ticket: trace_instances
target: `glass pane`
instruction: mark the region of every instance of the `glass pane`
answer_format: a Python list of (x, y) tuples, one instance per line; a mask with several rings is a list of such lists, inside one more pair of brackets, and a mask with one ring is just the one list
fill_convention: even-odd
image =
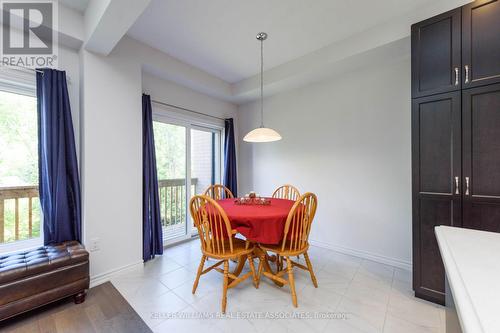
[(166, 241), (186, 234), (186, 134), (186, 127), (159, 122), (153, 122), (158, 177), (160, 201), (161, 217), (163, 228), (164, 241)]
[(0, 148), (0, 196), (0, 244), (14, 241), (40, 237), (41, 211), (38, 196), (38, 129), (36, 101), (35, 97), (0, 91)]
[(220, 183), (220, 167), (219, 163), (220, 145), (220, 140), (219, 133), (206, 130), (191, 129), (191, 173), (192, 185), (191, 196), (203, 194), (208, 187), (213, 184)]
[(193, 188), (192, 195), (201, 194), (211, 185), (219, 182), (219, 175), (216, 169), (215, 151), (217, 150), (216, 143), (216, 133), (194, 129), (191, 129), (191, 173)]

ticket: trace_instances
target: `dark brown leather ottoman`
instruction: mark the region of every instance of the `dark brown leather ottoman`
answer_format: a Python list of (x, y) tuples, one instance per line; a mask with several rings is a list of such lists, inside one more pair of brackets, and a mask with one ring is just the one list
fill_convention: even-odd
[(0, 321), (57, 300), (70, 296), (74, 296), (75, 303), (80, 303), (84, 301), (86, 291), (89, 287), (89, 255), (82, 245), (75, 241), (71, 241), (55, 246), (46, 246), (28, 251), (12, 253), (4, 256), (0, 255)]

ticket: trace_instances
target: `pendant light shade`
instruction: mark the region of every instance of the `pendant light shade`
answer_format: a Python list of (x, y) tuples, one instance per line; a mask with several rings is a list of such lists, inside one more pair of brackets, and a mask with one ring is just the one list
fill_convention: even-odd
[(273, 129), (264, 127), (260, 127), (253, 130), (246, 134), (243, 140), (247, 142), (254, 142), (258, 143), (265, 142), (269, 142), (278, 141), (282, 139), (281, 135)]
[(264, 126), (263, 107), (263, 41), (267, 39), (268, 33), (262, 32), (257, 34), (256, 38), (260, 41), (261, 45), (261, 57), (260, 80), (260, 96), (261, 118), (261, 126), (253, 130), (246, 134), (243, 140), (247, 142), (253, 142), (257, 143), (270, 142), (277, 141), (282, 139), (281, 135), (275, 130)]

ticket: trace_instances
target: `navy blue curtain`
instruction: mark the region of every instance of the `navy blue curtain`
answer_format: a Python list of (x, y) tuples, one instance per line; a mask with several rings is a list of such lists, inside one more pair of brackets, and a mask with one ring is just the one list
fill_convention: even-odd
[(237, 168), (236, 163), (235, 140), (233, 120), (233, 118), (225, 119), (225, 127), (224, 150), (224, 170), (223, 185), (229, 188), (234, 195), (237, 196)]
[(143, 125), (143, 260), (147, 261), (155, 257), (155, 254), (163, 254), (163, 241), (161, 221), (158, 185), (153, 126), (151, 100), (149, 95), (143, 94), (142, 99)]
[(216, 161), (215, 142), (215, 134), (216, 133), (212, 132), (211, 139), (211, 157), (212, 155), (211, 164), (211, 184), (213, 185), (215, 184), (216, 166)]
[(43, 218), (44, 241), (45, 245), (71, 240), (81, 241), (81, 208), (80, 187), (73, 126), (65, 72), (52, 69), (42, 69), (36, 73), (37, 90), (39, 171), (39, 194)]

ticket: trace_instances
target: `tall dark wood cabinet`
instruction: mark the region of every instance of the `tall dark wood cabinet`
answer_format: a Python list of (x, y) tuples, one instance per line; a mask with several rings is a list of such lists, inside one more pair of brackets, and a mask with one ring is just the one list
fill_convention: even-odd
[(413, 183), (413, 256), (414, 270), (413, 274), (414, 290), (417, 295), (429, 300), (440, 303), (444, 300), (444, 270), (437, 242), (434, 233), (434, 227), (438, 225), (460, 226), (461, 220), (461, 197), (456, 188), (457, 182), (450, 181), (461, 177), (461, 97), (460, 91), (447, 93), (414, 99), (412, 103), (412, 135)]
[(412, 50), (412, 194), (413, 216), (413, 286), (416, 296), (444, 305), (445, 294), (443, 266), (433, 228), (438, 225), (446, 225), (500, 232), (500, 0), (480, 0), (413, 25), (411, 30)]
[(500, 21), (500, 5), (498, 0), (482, 0), (470, 3), (462, 8), (462, 60), (463, 66), (464, 88), (468, 88), (473, 87), (500, 82)]
[(462, 93), (463, 143), (463, 165), (464, 184), (463, 203), (463, 223), (464, 227), (496, 232), (500, 232), (500, 84), (494, 84), (465, 90)]
[(426, 96), (461, 89), (460, 75), (461, 61), (461, 8), (445, 13), (419, 23), (412, 26), (412, 97)]

